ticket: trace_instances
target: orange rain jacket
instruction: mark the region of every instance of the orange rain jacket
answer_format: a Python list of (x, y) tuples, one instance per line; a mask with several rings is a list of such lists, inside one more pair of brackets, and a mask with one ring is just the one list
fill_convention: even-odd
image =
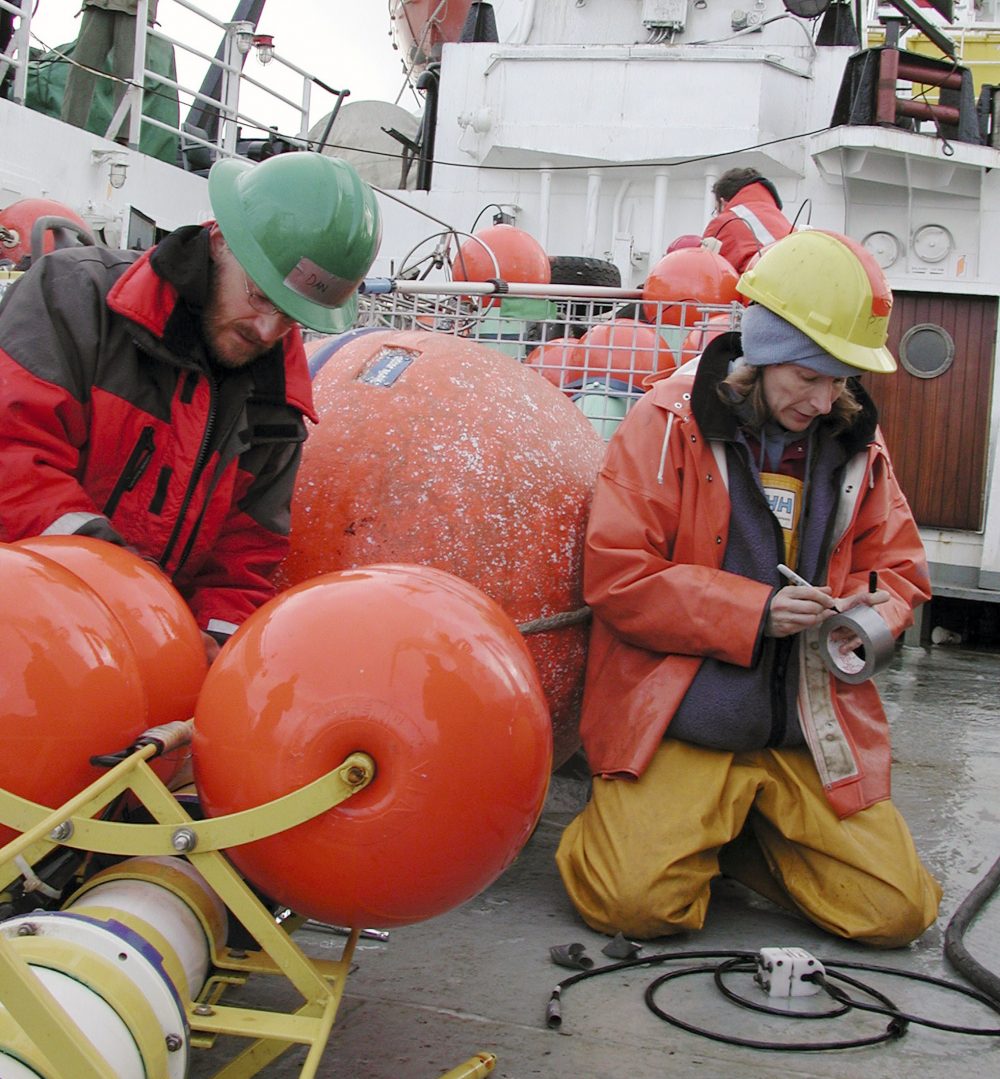
[(740, 274), (744, 271), (755, 254), (763, 247), (789, 234), (792, 230), (791, 224), (783, 213), (776, 191), (769, 181), (758, 180), (747, 185), (726, 201), (723, 209), (710, 220), (703, 233), (704, 238), (716, 237), (721, 243), (720, 252)]
[[(616, 432), (597, 483), (587, 534), (584, 574), (585, 598), (594, 611), (580, 733), (594, 775), (637, 778), (648, 765), (705, 656), (749, 668), (766, 619), (773, 587), (723, 570), (730, 511), (724, 443), (705, 440), (692, 414), (693, 363), (653, 385)], [(912, 608), (930, 598), (928, 571), (916, 524), (896, 479), (880, 432), (876, 428), (873, 440), (847, 462), (842, 478), (826, 582), (837, 597), (866, 590), (871, 569), (892, 598), (877, 608), (895, 637), (912, 623)], [(873, 682), (850, 685), (830, 676), (820, 658), (816, 630), (807, 631), (800, 654), (798, 711), (801, 726), (832, 807), (842, 818), (890, 796), (890, 745), (888, 724)]]

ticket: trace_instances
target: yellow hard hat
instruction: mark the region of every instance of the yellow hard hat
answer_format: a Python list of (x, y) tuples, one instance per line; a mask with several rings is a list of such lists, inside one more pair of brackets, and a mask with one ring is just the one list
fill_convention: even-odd
[(812, 229), (794, 232), (763, 249), (759, 257), (740, 277), (737, 290), (801, 330), (825, 351), (852, 367), (881, 374), (896, 371), (896, 362), (886, 345), (893, 296), (884, 275), (871, 254), (855, 241), (838, 233)]

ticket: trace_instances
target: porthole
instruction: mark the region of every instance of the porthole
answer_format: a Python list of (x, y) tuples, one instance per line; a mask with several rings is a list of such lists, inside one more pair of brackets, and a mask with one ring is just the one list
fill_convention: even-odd
[(935, 324), (918, 324), (909, 328), (902, 337), (899, 348), (899, 359), (905, 370), (917, 378), (927, 379), (938, 377), (950, 368), (955, 356), (955, 346), (953, 338), (943, 327)]

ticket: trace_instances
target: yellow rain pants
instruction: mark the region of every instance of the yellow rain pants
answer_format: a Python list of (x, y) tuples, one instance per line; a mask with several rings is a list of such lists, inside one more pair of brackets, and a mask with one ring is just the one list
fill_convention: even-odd
[(555, 859), (570, 898), (587, 924), (601, 932), (645, 939), (702, 928), (713, 878), (720, 874), (720, 849), (740, 837), (722, 856), (724, 872), (797, 911), (831, 933), (879, 947), (901, 947), (919, 936), (936, 917), (942, 890), (919, 860), (907, 825), (891, 802), (884, 801), (842, 820), (828, 805), (809, 752), (804, 748), (727, 753), (667, 739), (640, 780), (594, 778), (592, 799), (564, 832)]

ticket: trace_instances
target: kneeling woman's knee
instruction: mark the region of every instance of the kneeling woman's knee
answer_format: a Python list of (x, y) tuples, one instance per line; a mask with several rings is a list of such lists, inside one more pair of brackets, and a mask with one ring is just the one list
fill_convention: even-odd
[(559, 861), (559, 867), (567, 893), (579, 914), (591, 928), (612, 935), (620, 932), (632, 939), (648, 939), (701, 928), (707, 909), (708, 891), (692, 900), (658, 888), (651, 888), (647, 879), (630, 878), (627, 874), (613, 878), (589, 872), (585, 862), (563, 857)]
[(865, 925), (863, 921), (843, 935), (874, 947), (888, 949), (906, 946), (921, 936), (937, 916), (940, 891), (931, 879), (929, 885), (911, 895), (893, 891), (891, 895), (884, 895), (875, 907), (877, 914), (869, 919)]

